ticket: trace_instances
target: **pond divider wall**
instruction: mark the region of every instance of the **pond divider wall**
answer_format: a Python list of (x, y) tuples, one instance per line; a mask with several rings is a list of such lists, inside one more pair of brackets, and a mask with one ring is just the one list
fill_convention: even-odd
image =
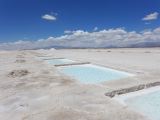
[(160, 81), (158, 81), (156, 82), (144, 84), (142, 84), (135, 86), (127, 88), (123, 88), (123, 89), (116, 90), (109, 92), (105, 93), (105, 95), (111, 97), (111, 98), (115, 96), (115, 95), (119, 95), (128, 93), (133, 92), (144, 89), (156, 86), (160, 86)]
[(53, 65), (57, 67), (64, 66), (77, 65), (90, 64), (90, 62), (82, 62), (78, 63), (73, 63), (65, 64), (55, 65)]
[(45, 58), (42, 60), (47, 60), (58, 59), (66, 59), (64, 58)]

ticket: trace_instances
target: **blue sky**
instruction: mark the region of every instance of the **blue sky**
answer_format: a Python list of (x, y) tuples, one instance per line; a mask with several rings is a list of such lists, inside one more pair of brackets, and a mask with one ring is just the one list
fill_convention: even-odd
[[(160, 19), (154, 20), (142, 20), (145, 16), (155, 12), (160, 13), (160, 0), (153, 0), (155, 1), (149, 0), (0, 0), (0, 43), (17, 41), (18, 40), (31, 40), (31, 41), (44, 38), (48, 38), (50, 36), (59, 36), (63, 35), (65, 30), (79, 30), (79, 29), (88, 31), (92, 31), (96, 27), (99, 29), (97, 30), (106, 29), (124, 27), (128, 32), (133, 30), (138, 31), (142, 31), (145, 29), (153, 29), (160, 26)], [(54, 16), (57, 20), (51, 20), (41, 19), (45, 15), (50, 15)]]

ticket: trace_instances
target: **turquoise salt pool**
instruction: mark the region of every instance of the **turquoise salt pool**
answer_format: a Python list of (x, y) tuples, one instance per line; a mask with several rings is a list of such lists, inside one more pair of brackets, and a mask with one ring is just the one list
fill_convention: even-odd
[(120, 99), (124, 101), (125, 104), (131, 108), (136, 109), (134, 110), (138, 111), (147, 116), (152, 120), (160, 120), (160, 87), (154, 87), (156, 88), (151, 88), (147, 90), (143, 90), (135, 92), (136, 93), (131, 93), (125, 96), (124, 94)]
[(55, 65), (68, 64), (75, 62), (74, 61), (67, 59), (46, 59), (45, 61), (50, 64)]
[(104, 67), (97, 66), (95, 65), (88, 64), (84, 65), (75, 65), (71, 66), (63, 67), (60, 68), (63, 73), (72, 77), (78, 80), (83, 83), (97, 83), (107, 81), (120, 79), (125, 78), (130, 76), (134, 76), (133, 75), (128, 73), (115, 70), (106, 68)]

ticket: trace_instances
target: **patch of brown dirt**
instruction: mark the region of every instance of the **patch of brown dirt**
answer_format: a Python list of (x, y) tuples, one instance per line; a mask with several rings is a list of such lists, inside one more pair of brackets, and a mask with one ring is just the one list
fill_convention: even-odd
[(12, 78), (18, 77), (22, 77), (28, 75), (30, 72), (27, 70), (15, 70), (11, 71), (8, 75), (8, 77), (14, 77)]
[(27, 61), (22, 59), (18, 59), (14, 62), (17, 63), (25, 63)]

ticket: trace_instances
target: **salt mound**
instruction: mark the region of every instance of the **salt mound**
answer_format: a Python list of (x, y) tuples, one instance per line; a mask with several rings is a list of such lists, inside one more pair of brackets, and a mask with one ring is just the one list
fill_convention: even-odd
[(29, 74), (29, 71), (27, 70), (15, 70), (11, 71), (8, 75), (10, 77), (21, 77), (25, 76)]
[(22, 59), (18, 59), (14, 62), (17, 63), (25, 63), (27, 61)]
[(48, 49), (51, 51), (55, 51), (57, 49), (53, 48)]
[(24, 55), (17, 55), (16, 58), (25, 58)]

